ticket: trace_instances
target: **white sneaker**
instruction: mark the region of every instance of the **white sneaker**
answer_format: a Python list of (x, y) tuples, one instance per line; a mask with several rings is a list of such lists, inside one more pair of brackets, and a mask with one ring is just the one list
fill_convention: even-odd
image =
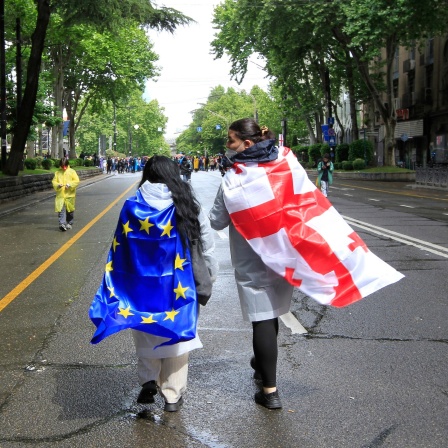
[(67, 223), (68, 224), (65, 224), (66, 229), (71, 229), (72, 227), (72, 225), (71, 225)]
[(66, 225), (64, 224), (60, 224), (59, 226), (59, 230), (64, 231), (68, 230), (67, 229)]

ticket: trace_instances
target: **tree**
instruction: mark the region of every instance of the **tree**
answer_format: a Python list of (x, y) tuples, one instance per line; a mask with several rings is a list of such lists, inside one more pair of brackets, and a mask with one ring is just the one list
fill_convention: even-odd
[(142, 26), (166, 30), (172, 32), (177, 26), (189, 23), (190, 19), (174, 9), (164, 7), (157, 9), (153, 7), (150, 1), (144, 0), (98, 0), (94, 2), (89, 0), (36, 0), (37, 13), (36, 24), (31, 41), (31, 50), (27, 69), (25, 89), (17, 120), (11, 151), (5, 167), (2, 167), (4, 174), (18, 175), (25, 145), (32, 120), (37, 95), (39, 78), (46, 35), (52, 12), (57, 9), (67, 26), (76, 23), (84, 23), (96, 26), (102, 30), (108, 29), (113, 30), (124, 19), (132, 19)]
[[(277, 78), (279, 87), (290, 102), (289, 112), (293, 110), (292, 103), (307, 123), (311, 133), (314, 124), (318, 133), (322, 114), (322, 98), (326, 97), (328, 90), (323, 74), (328, 69), (331, 75), (331, 98), (338, 98), (338, 92), (333, 86), (346, 84), (352, 97), (360, 95), (357, 99), (366, 100), (361, 89), (366, 89), (383, 119), (386, 131), (387, 164), (394, 164), (394, 131), (396, 122), (395, 109), (384, 104), (392, 105), (394, 97), (392, 69), (397, 46), (412, 46), (413, 42), (447, 30), (448, 9), (445, 1), (431, 0), (423, 2), (419, 0), (355, 0), (348, 2), (344, 0), (318, 0), (311, 2), (275, 2), (268, 0), (254, 8), (251, 0), (227, 1), (215, 8), (214, 23), (219, 30), (212, 44), (213, 53), (219, 58), (228, 53), (232, 64), (231, 75), (240, 81), (247, 70), (247, 60), (255, 51), (265, 58), (267, 72)], [(354, 100), (351, 109), (352, 121), (355, 116)], [(384, 60), (379, 59), (383, 48), (386, 56)], [(335, 72), (341, 76), (340, 82), (335, 77)], [(347, 68), (344, 76), (342, 64)], [(363, 86), (356, 80), (361, 78)]]
[[(133, 92), (128, 92), (128, 97), (121, 103), (115, 106), (115, 112), (116, 124), (113, 123), (114, 114), (112, 102), (104, 100), (92, 102), (85, 108), (84, 118), (79, 125), (76, 135), (77, 151), (87, 154), (97, 153), (99, 135), (105, 135), (108, 140), (112, 141), (115, 128), (117, 132), (117, 144), (116, 151), (129, 156), (130, 151), (137, 156), (149, 156), (155, 154), (161, 154), (170, 155), (169, 148), (163, 137), (163, 129), (166, 125), (167, 119), (163, 110), (155, 100), (149, 102), (143, 101), (140, 89), (134, 88)], [(85, 107), (82, 100), (79, 107)]]
[[(154, 64), (157, 58), (144, 31), (133, 23), (124, 22), (122, 27), (117, 29), (113, 35), (109, 32), (98, 33), (89, 26), (79, 26), (79, 39), (70, 39), (71, 55), (71, 60), (66, 62), (66, 67), (64, 79), (64, 103), (70, 123), (70, 156), (74, 156), (75, 146), (75, 132), (81, 121), (85, 109), (91, 101), (101, 101), (105, 98), (112, 99), (116, 102), (127, 97), (129, 92), (138, 88), (143, 92), (145, 79), (156, 76)], [(80, 108), (80, 99), (84, 99)]]
[(250, 94), (243, 90), (239, 92), (233, 88), (225, 89), (220, 85), (211, 90), (206, 103), (200, 105), (201, 107), (193, 112), (192, 123), (176, 140), (178, 152), (190, 153), (195, 155), (204, 153), (213, 154), (224, 153), (227, 136), (227, 129), (233, 120), (245, 117), (253, 117), (258, 114), (259, 123), (269, 127), (273, 132), (280, 133), (280, 119), (281, 115), (278, 103), (265, 92), (257, 86), (253, 87)]

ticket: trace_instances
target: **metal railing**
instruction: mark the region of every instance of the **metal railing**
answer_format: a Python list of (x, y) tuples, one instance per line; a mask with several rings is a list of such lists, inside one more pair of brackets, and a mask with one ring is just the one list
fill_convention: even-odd
[(438, 187), (448, 188), (448, 167), (446, 166), (420, 167), (418, 166), (415, 168), (416, 172), (416, 184)]

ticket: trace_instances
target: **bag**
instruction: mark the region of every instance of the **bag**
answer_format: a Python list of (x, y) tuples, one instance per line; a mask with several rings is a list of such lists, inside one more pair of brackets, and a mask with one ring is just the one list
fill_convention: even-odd
[(201, 250), (197, 240), (193, 240), (195, 241), (191, 241), (190, 250), (192, 265), (196, 288), (197, 297), (198, 301), (201, 305), (205, 306), (211, 296), (212, 292), (212, 282), (211, 277)]

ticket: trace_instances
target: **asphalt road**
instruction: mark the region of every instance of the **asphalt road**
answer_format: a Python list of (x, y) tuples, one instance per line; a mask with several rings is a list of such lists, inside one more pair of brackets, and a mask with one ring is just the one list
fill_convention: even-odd
[[(340, 181), (331, 188), (329, 199), (369, 246), (372, 251), (405, 274), (406, 278), (343, 310), (323, 307), (295, 291), (292, 312), (280, 327), (278, 384), (284, 407), (282, 411), (269, 411), (252, 402), (257, 386), (251, 378), (251, 327), (241, 316), (231, 265), (226, 231), (215, 233), (216, 251), (221, 270), (210, 302), (201, 312), (199, 331), (205, 348), (191, 353), (188, 391), (180, 413), (165, 414), (159, 396), (154, 405), (137, 405), (135, 400), (139, 390), (133, 344), (129, 332), (118, 333), (93, 346), (89, 342), (94, 330), (87, 316), (88, 307), (98, 287), (122, 203), (135, 189), (140, 175), (125, 174), (84, 182), (78, 192), (75, 228), (67, 232), (59, 232), (52, 198), (47, 193), (27, 198), (27, 202), (0, 206), (0, 448), (23, 447), (214, 447), (298, 447), (302, 448), (355, 447), (443, 447), (448, 441), (448, 279), (448, 193), (410, 188), (407, 184)], [(193, 185), (205, 210), (210, 208), (221, 179), (218, 172), (192, 174)]]

